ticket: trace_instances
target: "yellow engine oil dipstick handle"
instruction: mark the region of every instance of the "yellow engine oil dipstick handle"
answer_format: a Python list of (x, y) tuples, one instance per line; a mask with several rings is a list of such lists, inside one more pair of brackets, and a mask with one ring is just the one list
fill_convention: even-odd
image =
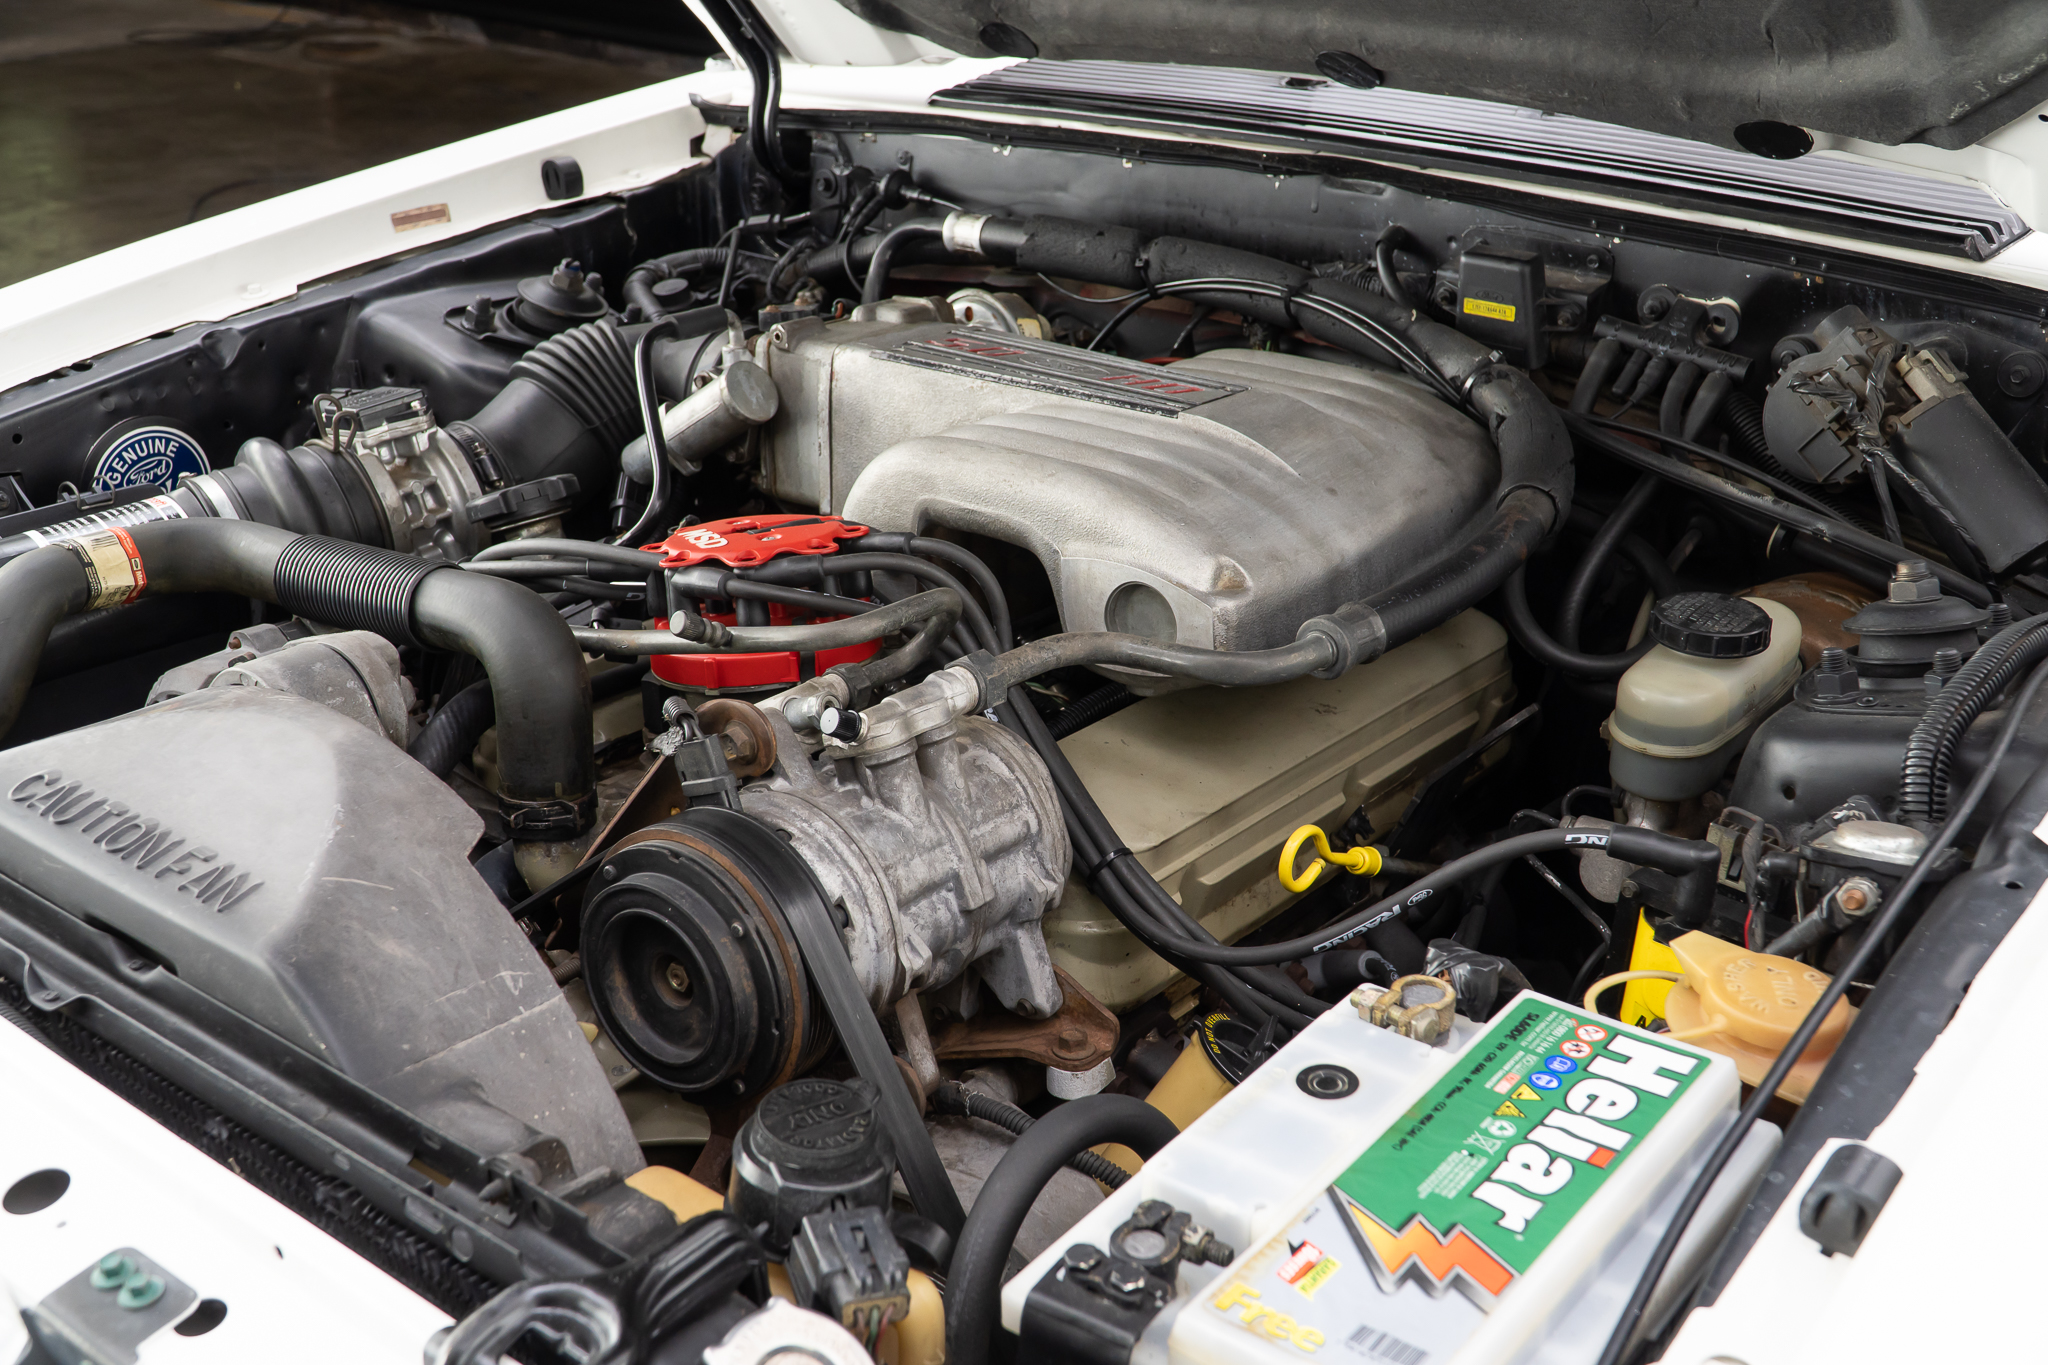
[[(1326, 862), (1357, 875), (1373, 876), (1382, 870), (1383, 860), (1380, 850), (1371, 846), (1360, 846), (1340, 853), (1333, 850), (1323, 830), (1318, 825), (1308, 824), (1297, 828), (1283, 846), (1278, 863), (1278, 879), (1288, 890), (1297, 893), (1307, 890), (1316, 880)], [(1313, 840), (1318, 854), (1300, 874), (1295, 873), (1295, 861), (1303, 843)]]

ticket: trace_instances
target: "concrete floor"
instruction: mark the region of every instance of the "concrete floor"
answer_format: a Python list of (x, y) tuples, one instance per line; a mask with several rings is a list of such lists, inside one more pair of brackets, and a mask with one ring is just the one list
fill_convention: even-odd
[(427, 148), (622, 91), (702, 65), (701, 60), (564, 42), (567, 51), (490, 41), (472, 21), (427, 15), (370, 18), (216, 0), (0, 0), (0, 247), (0, 286), (173, 227)]

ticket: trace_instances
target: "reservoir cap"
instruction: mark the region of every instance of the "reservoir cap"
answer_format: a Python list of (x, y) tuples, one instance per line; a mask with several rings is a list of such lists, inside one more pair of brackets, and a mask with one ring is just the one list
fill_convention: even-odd
[(1658, 602), (1652, 610), (1648, 632), (1656, 642), (1687, 656), (1715, 659), (1738, 659), (1762, 653), (1771, 641), (1772, 621), (1767, 612), (1755, 603), (1735, 596), (1705, 592), (1675, 594)]

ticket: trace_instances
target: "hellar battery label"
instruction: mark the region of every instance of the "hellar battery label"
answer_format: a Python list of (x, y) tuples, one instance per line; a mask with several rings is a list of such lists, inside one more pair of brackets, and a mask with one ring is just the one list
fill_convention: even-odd
[(1510, 1007), (1438, 1083), (1387, 1129), (1281, 1234), (1205, 1289), (1204, 1307), (1245, 1330), (1306, 1353), (1338, 1341), (1365, 1359), (1419, 1365), (1451, 1356), (1706, 1069), (1705, 1054), (1616, 1030), (1597, 1017), (1532, 998)]

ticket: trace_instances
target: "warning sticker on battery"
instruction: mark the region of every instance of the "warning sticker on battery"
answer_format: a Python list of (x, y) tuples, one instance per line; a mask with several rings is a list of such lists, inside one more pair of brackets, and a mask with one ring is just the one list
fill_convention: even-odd
[(1183, 373), (1178, 366), (1156, 366), (1021, 337), (972, 329), (961, 329), (942, 336), (915, 338), (875, 353), (882, 359), (1044, 392), (1169, 416), (1244, 391), (1243, 387)]
[(1655, 1042), (1538, 998), (1527, 997), (1509, 1008), (1436, 1084), (1377, 1139), (1290, 1226), (1206, 1289), (1204, 1306), (1239, 1328), (1307, 1350), (1338, 1340), (1364, 1358), (1419, 1365), (1451, 1355), (1706, 1069), (1708, 1057), (1682, 1045)]

